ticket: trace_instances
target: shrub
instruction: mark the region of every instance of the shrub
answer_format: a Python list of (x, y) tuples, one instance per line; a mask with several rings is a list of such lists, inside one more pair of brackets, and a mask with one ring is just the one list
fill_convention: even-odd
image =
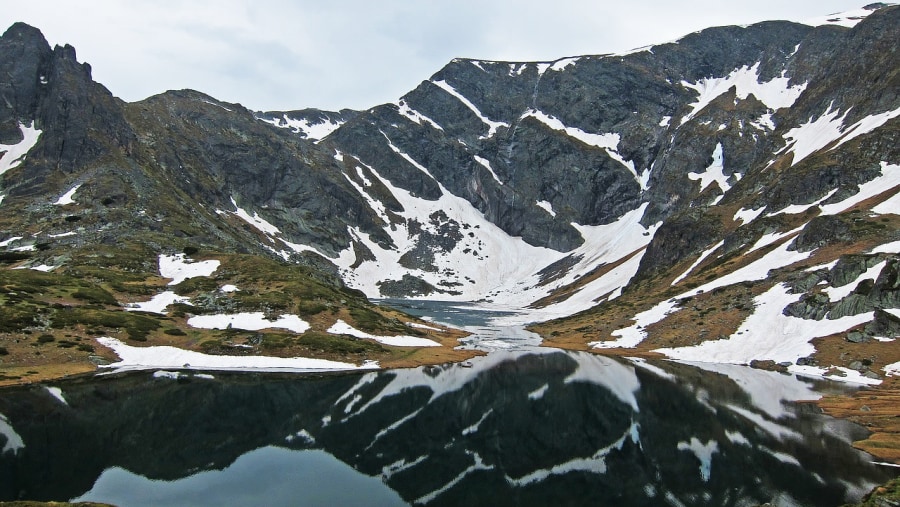
[(4, 356), (9, 354), (9, 353), (6, 347), (4, 347), (0, 346), (0, 356)]
[(297, 343), (310, 349), (322, 351), (328, 353), (351, 354), (376, 353), (384, 352), (387, 350), (380, 343), (365, 340), (345, 335), (337, 335), (315, 332), (307, 332), (298, 339)]
[(324, 311), (327, 309), (327, 306), (323, 303), (311, 301), (303, 301), (298, 304), (297, 311), (302, 316), (310, 316), (315, 315)]
[(41, 344), (53, 342), (55, 339), (53, 335), (47, 334), (43, 334), (37, 337), (37, 342)]
[(186, 336), (187, 334), (182, 330), (178, 328), (169, 328), (171, 329), (166, 329), (163, 331), (166, 335), (177, 336)]
[(107, 291), (99, 287), (83, 287), (73, 292), (72, 296), (77, 299), (96, 304), (109, 305), (117, 305), (116, 299)]
[(36, 309), (30, 305), (15, 305), (0, 307), (0, 332), (12, 332), (21, 331), (23, 328), (32, 326), (36, 324)]

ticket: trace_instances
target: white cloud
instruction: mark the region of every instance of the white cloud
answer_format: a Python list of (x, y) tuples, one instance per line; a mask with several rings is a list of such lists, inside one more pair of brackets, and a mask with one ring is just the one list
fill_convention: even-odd
[(71, 43), (78, 51), (79, 60), (92, 64), (95, 79), (125, 100), (134, 101), (170, 89), (193, 88), (228, 102), (239, 102), (252, 109), (285, 110), (305, 107), (362, 109), (395, 100), (456, 57), (521, 61), (552, 60), (566, 56), (618, 52), (649, 44), (663, 42), (709, 26), (728, 24), (747, 24), (768, 19), (803, 19), (860, 7), (859, 0), (722, 2), (713, 0), (668, 1), (636, 0), (625, 3), (596, 2), (585, 0), (466, 0), (425, 2), (352, 0), (341, 2), (275, 0), (264, 2), (248, 0), (126, 2), (95, 0), (87, 3), (58, 0), (36, 0), (4, 4), (0, 29), (21, 20), (40, 28), (52, 44)]

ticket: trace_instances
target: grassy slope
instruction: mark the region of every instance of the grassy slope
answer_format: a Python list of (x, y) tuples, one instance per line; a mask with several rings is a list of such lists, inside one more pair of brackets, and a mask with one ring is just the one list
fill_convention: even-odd
[[(165, 287), (168, 280), (146, 270), (147, 253), (142, 246), (96, 248), (90, 253), (77, 253), (65, 266), (48, 273), (27, 269), (0, 268), (0, 385), (35, 381), (95, 370), (95, 363), (116, 361), (116, 356), (93, 340), (98, 336), (112, 336), (132, 345), (168, 345), (215, 354), (247, 354), (286, 357), (313, 357), (357, 363), (375, 359), (383, 366), (406, 366), (464, 360), (473, 353), (452, 350), (462, 333), (453, 330), (433, 331), (406, 326), (415, 319), (397, 311), (372, 305), (359, 293), (319, 281), (308, 268), (251, 255), (204, 253), (193, 256), (197, 259), (218, 259), (222, 264), (211, 277), (191, 278), (173, 287)], [(283, 330), (242, 331), (238, 329), (216, 330), (195, 329), (187, 325), (187, 318), (193, 314), (246, 312), (261, 311), (271, 316), (294, 313), (310, 323), (312, 328), (302, 335)], [(442, 348), (387, 347), (374, 341), (330, 334), (325, 331), (340, 318), (357, 328), (376, 335), (421, 335), (442, 343)], [(193, 305), (177, 304), (170, 307), (168, 315), (125, 311), (124, 304), (145, 300), (166, 289), (172, 289), (179, 295), (191, 297)], [(227, 283), (240, 287), (238, 292), (226, 293), (217, 290)], [(237, 345), (252, 345), (251, 350)]]

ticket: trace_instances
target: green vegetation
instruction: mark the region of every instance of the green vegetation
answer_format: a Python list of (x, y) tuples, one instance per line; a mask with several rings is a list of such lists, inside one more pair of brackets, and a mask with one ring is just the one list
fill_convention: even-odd
[(343, 335), (334, 335), (325, 333), (311, 332), (307, 332), (297, 339), (297, 344), (302, 346), (310, 350), (318, 352), (340, 354), (363, 354), (384, 353), (388, 350), (379, 343), (360, 339), (351, 336)]
[(160, 327), (158, 319), (143, 315), (121, 311), (114, 311), (102, 310), (80, 307), (82, 308), (72, 308), (55, 313), (51, 327), (59, 329), (73, 327), (79, 325), (112, 329), (124, 329), (128, 335), (129, 339), (136, 341), (146, 341), (147, 335)]
[(114, 306), (118, 304), (115, 297), (112, 294), (100, 287), (82, 287), (72, 292), (72, 297), (91, 303), (105, 305), (110, 305)]
[(34, 326), (38, 324), (36, 307), (32, 305), (18, 305), (16, 306), (6, 306), (0, 307), (0, 332), (14, 332), (19, 331), (25, 328)]

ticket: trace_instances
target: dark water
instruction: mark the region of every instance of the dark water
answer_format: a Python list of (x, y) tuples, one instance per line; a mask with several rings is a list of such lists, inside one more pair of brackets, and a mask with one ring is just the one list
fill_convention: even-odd
[(105, 501), (125, 507), (133, 505), (604, 505), (741, 506), (758, 504), (828, 506), (855, 500), (896, 471), (869, 463), (871, 458), (848, 444), (862, 433), (861, 428), (822, 416), (813, 404), (790, 402), (835, 385), (739, 367), (720, 367), (718, 373), (669, 362), (634, 363), (589, 354), (542, 350), (491, 354), (473, 361), (470, 368), (457, 365), (354, 374), (302, 376), (215, 373), (212, 379), (185, 374), (178, 380), (144, 373), (57, 384), (65, 403), (44, 386), (0, 390), (0, 500), (16, 499)]

